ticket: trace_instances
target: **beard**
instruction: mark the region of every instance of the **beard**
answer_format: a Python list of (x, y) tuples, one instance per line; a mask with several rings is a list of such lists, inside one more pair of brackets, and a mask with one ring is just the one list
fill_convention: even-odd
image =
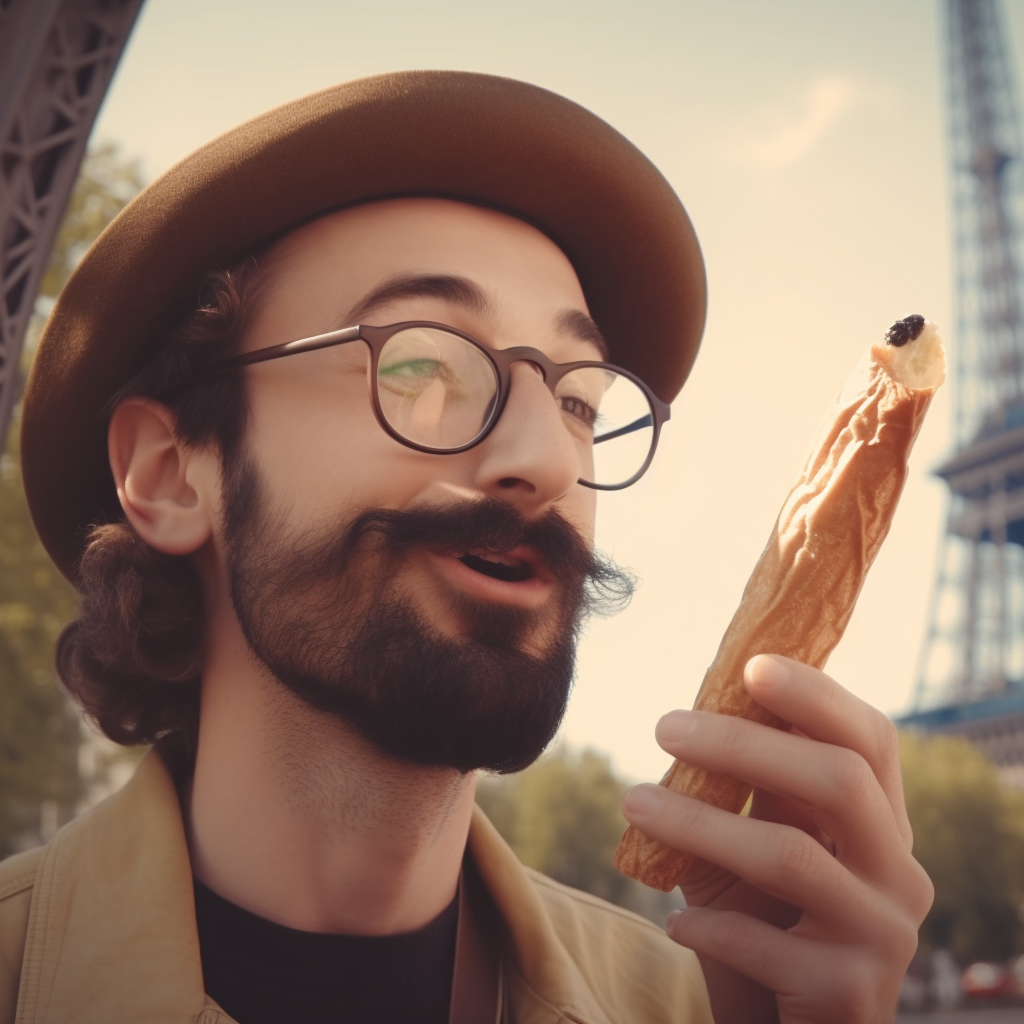
[[(289, 535), (268, 509), (267, 491), (251, 458), (242, 457), (225, 478), (224, 536), (231, 596), (241, 629), (254, 655), (286, 689), (310, 707), (349, 723), (385, 755), (419, 765), (510, 773), (532, 764), (553, 738), (563, 718), (572, 684), (578, 635), (588, 614), (611, 614), (628, 604), (635, 586), (634, 577), (593, 552), (566, 518), (554, 510), (529, 521), (511, 504), (493, 498), (400, 510), (376, 508), (362, 511), (341, 529)], [(454, 553), (476, 550), (508, 552), (522, 544), (531, 547), (556, 583), (555, 609), (539, 612), (482, 602), (457, 592), (449, 598), (463, 635), (452, 638), (431, 625), (393, 584), (406, 556), (414, 546)]]

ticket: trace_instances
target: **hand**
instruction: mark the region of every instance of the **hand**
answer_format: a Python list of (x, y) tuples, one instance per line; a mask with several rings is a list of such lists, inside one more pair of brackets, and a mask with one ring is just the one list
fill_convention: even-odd
[(749, 817), (734, 815), (655, 785), (636, 786), (624, 798), (625, 817), (647, 835), (699, 858), (681, 882), (688, 909), (669, 917), (668, 935), (700, 956), (717, 1024), (753, 1024), (763, 1020), (789, 1024), (889, 1024), (893, 1020), (901, 981), (917, 945), (917, 931), (932, 902), (934, 888), (911, 854), (912, 837), (903, 799), (895, 728), (887, 718), (817, 670), (780, 656), (758, 656), (747, 663), (744, 682), (754, 700), (794, 727), (788, 732), (723, 715), (675, 711), (658, 722), (657, 741), (667, 752), (688, 763), (732, 775), (756, 788)]

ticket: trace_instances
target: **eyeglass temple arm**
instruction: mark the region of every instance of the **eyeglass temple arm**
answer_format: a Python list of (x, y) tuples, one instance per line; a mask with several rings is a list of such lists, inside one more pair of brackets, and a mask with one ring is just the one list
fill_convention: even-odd
[(601, 443), (653, 425), (653, 418), (651, 414), (647, 414), (631, 423), (612, 431), (594, 438), (594, 444)]
[(291, 354), (320, 349), (360, 339), (362, 335), (362, 327), (358, 325), (331, 332), (274, 346), (235, 356), (207, 367), (198, 373), (167, 385), (157, 392), (157, 396), (169, 394), (198, 382), (204, 381), (236, 368), (283, 357)]
[(312, 351), (356, 340), (361, 337), (361, 326), (357, 325), (342, 329), (261, 349), (232, 358), (210, 370), (218, 370), (253, 364), (307, 351)]

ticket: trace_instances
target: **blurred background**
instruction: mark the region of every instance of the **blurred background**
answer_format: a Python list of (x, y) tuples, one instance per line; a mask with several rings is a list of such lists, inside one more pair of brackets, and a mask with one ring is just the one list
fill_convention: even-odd
[(32, 846), (121, 781), (132, 759), (102, 744), (64, 701), (51, 666), (53, 641), (74, 610), (75, 598), (36, 543), (19, 488), (17, 395), (47, 310), (91, 239), (142, 186), (215, 135), (279, 103), (350, 78), (402, 68), (455, 68), (509, 75), (555, 90), (594, 110), (647, 152), (675, 187), (695, 223), (708, 263), (710, 309), (704, 348), (647, 477), (633, 488), (601, 497), (598, 543), (644, 581), (629, 610), (590, 624), (581, 647), (574, 696), (559, 740), (542, 762), (516, 778), (484, 780), (480, 799), (527, 863), (660, 920), (673, 900), (632, 884), (609, 867), (621, 827), (617, 801), (628, 782), (658, 778), (668, 766), (652, 735), (661, 713), (690, 705), (825, 408), (867, 347), (901, 316), (917, 311), (940, 323), (952, 356), (951, 373), (918, 442), (900, 511), (829, 670), (837, 680), (905, 726), (904, 772), (918, 856), (936, 882), (937, 896), (905, 994), (909, 1009), (975, 996), (993, 1005), (1017, 998), (1016, 959), (1024, 949), (1024, 623), (1024, 502), (1024, 311), (1019, 244), (1024, 204), (1018, 85), (1024, 49), (1024, 4), (1018, 0), (859, 0), (671, 0), (521, 0), (516, 4), (472, 0), (385, 0), (359, 5), (313, 0), (0, 0), (0, 213), (4, 302), (0, 304), (0, 418), (8, 425), (0, 470), (0, 853)]

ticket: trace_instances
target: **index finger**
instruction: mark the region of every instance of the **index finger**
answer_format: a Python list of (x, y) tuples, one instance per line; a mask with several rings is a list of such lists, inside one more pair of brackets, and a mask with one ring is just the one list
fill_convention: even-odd
[(745, 666), (744, 681), (748, 692), (755, 701), (814, 740), (847, 748), (857, 753), (867, 761), (887, 798), (903, 841), (910, 849), (912, 836), (904, 800), (896, 729), (890, 719), (876, 709), (845, 689), (824, 673), (794, 660), (777, 655), (757, 655)]

